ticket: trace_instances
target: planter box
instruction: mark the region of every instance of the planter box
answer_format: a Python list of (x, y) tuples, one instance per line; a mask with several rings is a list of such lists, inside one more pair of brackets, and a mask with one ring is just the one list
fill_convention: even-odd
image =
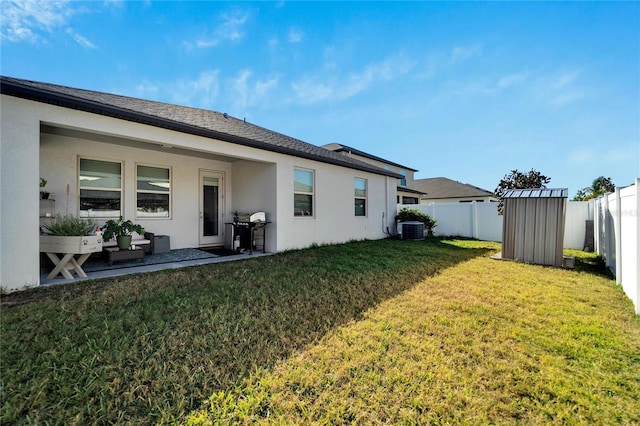
[(102, 251), (102, 235), (88, 236), (62, 236), (40, 235), (40, 252), (59, 253), (65, 253), (84, 254), (98, 252)]

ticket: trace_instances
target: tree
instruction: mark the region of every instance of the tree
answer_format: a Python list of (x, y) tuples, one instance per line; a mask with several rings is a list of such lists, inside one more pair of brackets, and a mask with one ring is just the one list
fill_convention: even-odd
[(498, 210), (499, 214), (503, 214), (503, 195), (507, 190), (512, 189), (546, 188), (546, 184), (550, 182), (550, 178), (543, 175), (539, 172), (533, 169), (531, 169), (528, 173), (524, 173), (517, 170), (513, 170), (508, 174), (503, 177), (494, 191), (496, 197), (500, 198), (500, 201), (498, 205)]
[(591, 186), (583, 188), (577, 191), (576, 195), (571, 199), (574, 201), (587, 201), (610, 192), (615, 192), (615, 186), (612, 181), (610, 177), (599, 176), (598, 178), (594, 179)]

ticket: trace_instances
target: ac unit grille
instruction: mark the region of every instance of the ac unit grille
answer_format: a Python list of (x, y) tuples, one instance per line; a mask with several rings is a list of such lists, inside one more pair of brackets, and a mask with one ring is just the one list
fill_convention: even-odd
[(402, 240), (424, 240), (424, 224), (420, 222), (412, 222), (410, 223), (402, 223)]

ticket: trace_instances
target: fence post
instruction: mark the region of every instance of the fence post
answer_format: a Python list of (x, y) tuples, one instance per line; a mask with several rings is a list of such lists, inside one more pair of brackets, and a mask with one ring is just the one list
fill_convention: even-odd
[(635, 183), (635, 199), (636, 207), (635, 211), (636, 229), (636, 235), (634, 236), (635, 240), (636, 254), (635, 266), (636, 288), (635, 313), (640, 316), (640, 247), (640, 220), (638, 216), (640, 213), (640, 178), (636, 178)]
[(594, 244), (595, 252), (600, 256), (602, 256), (601, 238), (601, 197), (591, 200), (593, 207), (594, 231)]
[(605, 204), (604, 209), (603, 219), (604, 241), (604, 245), (605, 265), (611, 269), (612, 264), (611, 257), (612, 250), (611, 249), (611, 240), (610, 235), (611, 225), (608, 194), (604, 194), (604, 201)]
[(471, 202), (471, 206), (472, 234), (472, 238), (477, 239), (478, 239), (478, 213), (477, 200), (476, 202), (475, 200)]
[(616, 216), (616, 221), (614, 222), (615, 228), (614, 232), (616, 245), (615, 253), (616, 261), (615, 259), (616, 267), (616, 283), (621, 285), (622, 281), (622, 213), (621, 198), (620, 187), (616, 187), (615, 190)]

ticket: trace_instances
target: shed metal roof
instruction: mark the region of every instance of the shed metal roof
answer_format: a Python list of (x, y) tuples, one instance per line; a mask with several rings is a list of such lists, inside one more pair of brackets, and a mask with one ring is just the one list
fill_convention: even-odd
[(395, 178), (403, 178), (400, 174), (376, 166), (268, 129), (261, 127), (233, 117), (225, 113), (129, 97), (125, 96), (9, 77), (0, 76), (0, 93), (16, 97), (129, 121), (217, 140), (317, 161)]
[(531, 189), (511, 189), (506, 191), (502, 196), (502, 198), (568, 198), (568, 188), (533, 188)]

